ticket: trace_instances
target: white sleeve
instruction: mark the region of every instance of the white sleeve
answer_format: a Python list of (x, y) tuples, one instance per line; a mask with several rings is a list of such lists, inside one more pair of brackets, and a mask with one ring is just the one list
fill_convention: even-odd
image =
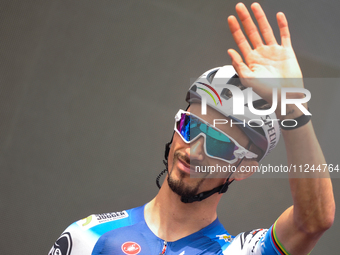
[(88, 231), (88, 228), (81, 227), (88, 221), (86, 220), (92, 216), (78, 221), (70, 225), (61, 235), (54, 244), (50, 251), (49, 251), (48, 255), (91, 255), (93, 248), (95, 244), (98, 239), (98, 235), (95, 235), (92, 231)]
[(279, 254), (276, 249), (272, 245), (270, 233), (270, 230), (266, 229), (258, 229), (250, 231), (244, 232), (237, 235), (229, 246), (223, 253), (224, 254), (252, 255), (275, 255)]

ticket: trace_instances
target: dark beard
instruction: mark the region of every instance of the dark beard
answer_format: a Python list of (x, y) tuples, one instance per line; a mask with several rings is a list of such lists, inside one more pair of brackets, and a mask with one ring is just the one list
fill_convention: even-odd
[[(173, 168), (172, 166), (171, 172), (168, 173), (167, 181), (170, 188), (173, 192), (182, 197), (192, 197), (196, 195), (197, 195), (200, 186), (203, 182), (205, 179), (202, 178), (195, 186), (191, 187), (186, 186), (184, 182), (183, 183), (183, 179), (186, 175), (185, 173), (181, 172), (180, 173), (180, 179), (178, 180), (173, 179), (171, 174), (173, 170), (175, 164), (173, 162)], [(184, 161), (190, 164), (190, 159), (184, 156), (179, 153), (175, 153), (174, 156), (174, 160), (178, 160), (179, 157)]]

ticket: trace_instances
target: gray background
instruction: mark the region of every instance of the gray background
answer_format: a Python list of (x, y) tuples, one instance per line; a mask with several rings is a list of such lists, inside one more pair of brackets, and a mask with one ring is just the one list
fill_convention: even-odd
[[(186, 108), (184, 98), (190, 80), (210, 68), (230, 63), (226, 50), (235, 45), (227, 27), (227, 16), (234, 13), (235, 1), (133, 1), (129, 0), (93, 1), (56, 0), (44, 1), (12, 1), (1, 1), (0, 16), (0, 83), (0, 192), (0, 254), (46, 254), (57, 238), (69, 224), (90, 214), (122, 210), (142, 205), (154, 197), (157, 191), (154, 179), (163, 168), (162, 161), (164, 145), (172, 135), (173, 117), (179, 108)], [(339, 1), (314, 1), (273, 0), (260, 1), (276, 31), (275, 12), (284, 11), (289, 21), (293, 44), (305, 77), (339, 77), (340, 62), (339, 39)], [(292, 202), (287, 179), (252, 179), (232, 184), (232, 186), (219, 205), (219, 217), (227, 229), (233, 234), (259, 227), (269, 227)], [(323, 81), (308, 88), (312, 94), (310, 105), (317, 134), (329, 163), (338, 164), (339, 124), (339, 86)], [(312, 254), (337, 254), (338, 246), (337, 236), (340, 228), (338, 213), (334, 225), (322, 238)], [(285, 163), (283, 141), (264, 163)], [(339, 179), (334, 179), (335, 200), (339, 201)]]

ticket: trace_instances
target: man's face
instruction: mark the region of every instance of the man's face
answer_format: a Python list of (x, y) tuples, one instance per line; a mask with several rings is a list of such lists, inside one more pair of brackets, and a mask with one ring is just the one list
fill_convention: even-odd
[[(209, 173), (198, 173), (195, 171), (195, 167), (203, 166), (228, 166), (229, 164), (224, 161), (207, 156), (204, 149), (205, 139), (202, 135), (190, 144), (183, 141), (181, 137), (175, 132), (169, 155), (168, 162), (169, 172), (167, 180), (170, 188), (179, 195), (187, 197), (196, 195), (201, 192), (209, 190), (223, 184), (230, 173), (220, 173), (212, 176), (215, 178), (207, 178)], [(201, 115), (201, 108), (200, 104), (194, 104), (187, 110), (189, 111), (202, 119), (212, 124), (214, 119), (224, 119), (227, 118), (208, 106), (207, 115)], [(218, 125), (217, 128), (218, 128), (236, 140), (242, 147), (247, 147), (249, 140), (243, 133), (241, 130), (236, 127), (231, 127), (228, 125)], [(235, 165), (239, 162), (237, 162), (232, 165)]]

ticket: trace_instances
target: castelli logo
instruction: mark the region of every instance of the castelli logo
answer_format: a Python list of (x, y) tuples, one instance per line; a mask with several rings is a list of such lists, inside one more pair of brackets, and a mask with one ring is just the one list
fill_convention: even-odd
[(122, 251), (126, 254), (133, 255), (140, 253), (141, 249), (140, 245), (134, 242), (130, 241), (126, 242), (121, 246)]

